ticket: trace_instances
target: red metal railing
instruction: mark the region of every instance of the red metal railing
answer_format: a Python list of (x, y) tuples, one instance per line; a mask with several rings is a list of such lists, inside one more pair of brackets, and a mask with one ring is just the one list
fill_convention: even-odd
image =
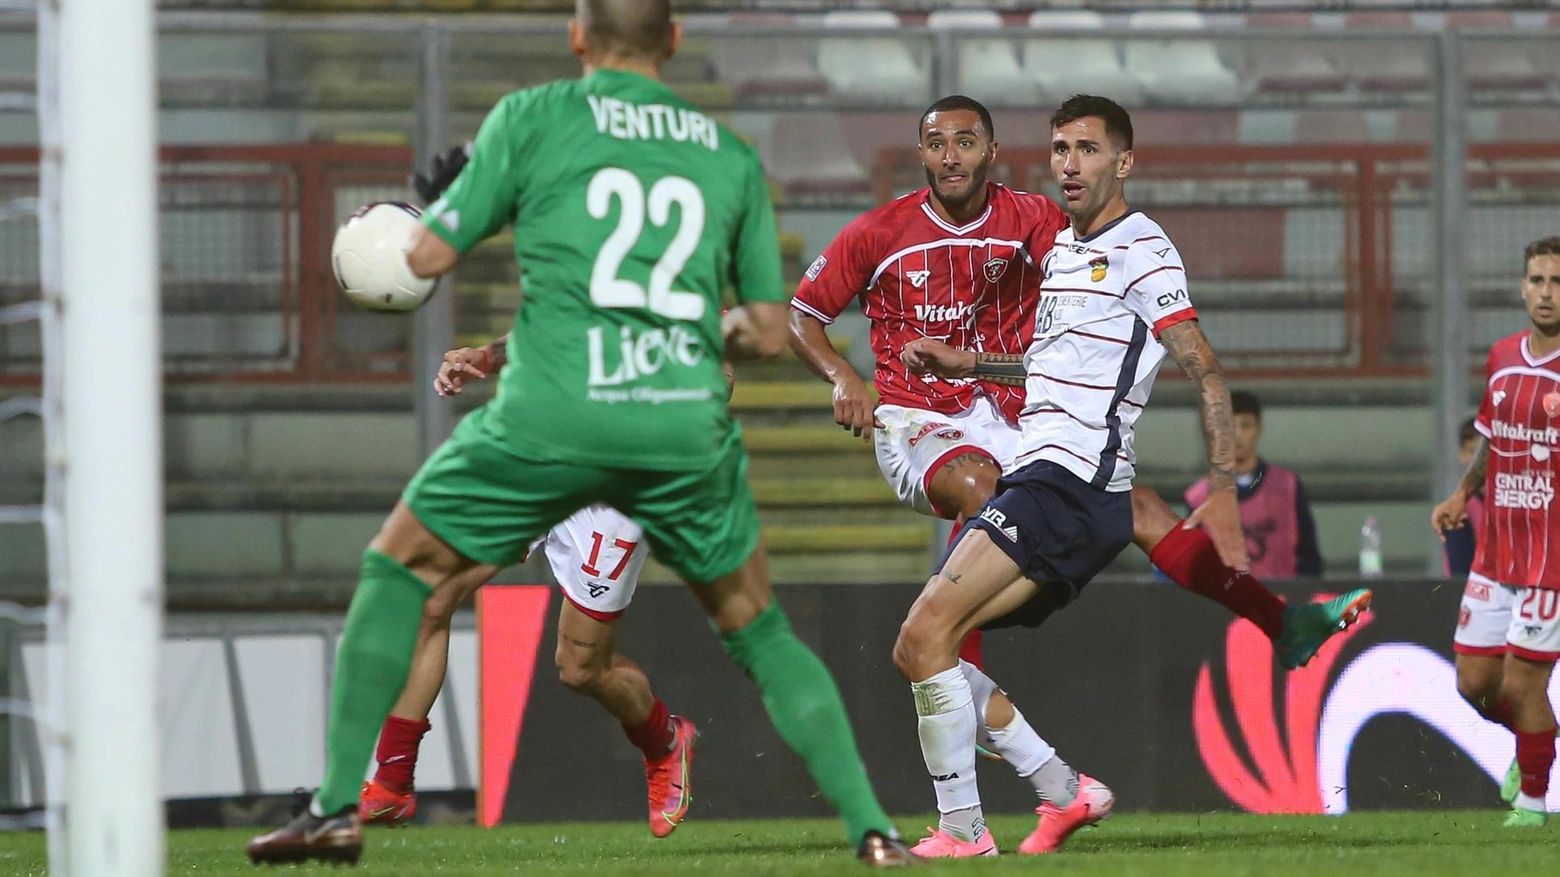
[[(1394, 273), (1394, 226), (1405, 206), (1425, 208), (1430, 176), (1427, 148), (1417, 145), (1145, 147), (1137, 152), (1133, 198), (1170, 231), (1188, 262), (1200, 307), (1208, 321), (1229, 320), (1217, 341), (1231, 369), (1258, 377), (1409, 377), (1425, 375), (1429, 356), (1418, 324), (1430, 300), (1423, 286), (1435, 242), (1425, 239), (1419, 290)], [(161, 150), (165, 373), (170, 380), (253, 382), (408, 381), (411, 320), (343, 307), (329, 268), (329, 242), (340, 219), (366, 201), (408, 195), (403, 185), (413, 157), (408, 147), (315, 143), (271, 146), (174, 146)], [(1467, 184), (1472, 197), (1560, 204), (1560, 144), (1483, 144), (1470, 147)], [(37, 246), (15, 220), (0, 225), (0, 305), (37, 297), (37, 279), (16, 268)], [(1020, 188), (1045, 191), (1051, 186), (1047, 148), (1004, 147), (997, 176)], [(913, 151), (883, 151), (873, 170), (878, 199), (925, 184)], [(0, 386), (36, 382), (38, 370), (36, 343), (21, 343), (15, 329), (0, 331)], [(36, 149), (0, 149), (0, 201), (36, 193)], [(1285, 251), (1296, 247), (1326, 254), (1327, 264), (1292, 271)], [(1290, 223), (1290, 211), (1311, 211), (1307, 223)]]
[[(353, 189), (365, 192), (361, 200), (403, 194), (413, 155), (409, 147), (316, 143), (293, 145), (217, 146), (172, 146), (161, 148), (161, 240), (164, 274), (165, 376), (174, 380), (286, 382), (309, 381), (404, 381), (408, 379), (410, 323), (404, 318), (351, 313), (367, 344), (343, 332), (339, 295), (330, 270), (329, 247), (337, 223), (354, 207)], [(0, 148), (0, 181), (10, 181), (13, 193), (22, 179), (36, 192), (37, 149)], [(0, 347), (0, 386), (37, 381), (37, 356), (18, 356)], [(37, 297), (36, 279), (0, 287), (0, 300), (13, 301)]]

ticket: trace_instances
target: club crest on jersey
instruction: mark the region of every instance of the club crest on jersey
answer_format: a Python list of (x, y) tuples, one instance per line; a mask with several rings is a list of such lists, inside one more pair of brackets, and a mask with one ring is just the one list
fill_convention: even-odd
[(1091, 282), (1098, 283), (1103, 281), (1106, 277), (1109, 265), (1107, 257), (1101, 256), (1090, 261), (1089, 265), (1091, 269)]
[(1499, 406), (1507, 396), (1506, 390), (1496, 390), (1492, 395), (1492, 406)]
[(1547, 415), (1552, 418), (1560, 417), (1560, 392), (1549, 392), (1543, 398), (1543, 406)]
[(815, 282), (827, 264), (827, 257), (821, 254), (809, 267), (805, 273), (807, 280)]
[(908, 445), (913, 447), (928, 435), (933, 433), (938, 438), (950, 441), (956, 441), (962, 439), (964, 435), (962, 431), (942, 423), (932, 423), (924, 426), (913, 436), (909, 440)]
[(913, 288), (920, 289), (924, 287), (928, 279), (931, 272), (928, 270), (911, 270), (905, 272), (905, 276), (910, 282)]
[(1005, 272), (1008, 265), (1008, 260), (999, 258), (994, 258), (987, 262), (983, 267), (983, 272), (986, 279), (990, 282), (995, 283), (1002, 277)]

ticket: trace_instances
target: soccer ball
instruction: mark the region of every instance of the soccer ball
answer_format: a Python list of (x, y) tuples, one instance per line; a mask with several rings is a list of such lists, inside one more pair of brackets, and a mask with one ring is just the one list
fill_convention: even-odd
[(357, 211), (336, 231), (332, 247), (332, 264), (336, 280), (346, 295), (358, 305), (368, 310), (397, 312), (413, 310), (423, 304), (435, 288), (437, 278), (419, 278), (407, 266), (404, 251), (420, 224), (420, 211), (410, 205), (398, 202), (375, 202)]

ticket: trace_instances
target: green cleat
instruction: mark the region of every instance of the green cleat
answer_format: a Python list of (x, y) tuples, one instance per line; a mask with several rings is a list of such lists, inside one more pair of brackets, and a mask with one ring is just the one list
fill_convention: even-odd
[(1283, 613), (1283, 632), (1274, 645), (1279, 662), (1285, 669), (1292, 670), (1303, 666), (1310, 661), (1328, 639), (1356, 622), (1362, 613), (1369, 608), (1373, 594), (1369, 589), (1358, 589), (1322, 603), (1310, 603), (1286, 607)]
[(1502, 825), (1508, 828), (1533, 828), (1545, 826), (1547, 813), (1527, 809), (1515, 806)]
[(1514, 757), (1500, 786), (1500, 799), (1507, 804), (1513, 804), (1520, 791), (1521, 774), (1517, 761)]

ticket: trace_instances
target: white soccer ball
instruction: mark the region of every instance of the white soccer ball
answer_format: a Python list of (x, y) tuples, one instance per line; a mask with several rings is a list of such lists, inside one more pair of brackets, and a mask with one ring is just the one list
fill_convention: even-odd
[(426, 301), (435, 287), (437, 279), (416, 277), (407, 266), (405, 251), (420, 225), (420, 211), (407, 204), (396, 202), (378, 202), (366, 206), (355, 213), (336, 231), (332, 247), (332, 265), (337, 282), (348, 297), (358, 305), (368, 310), (400, 312), (416, 309)]

